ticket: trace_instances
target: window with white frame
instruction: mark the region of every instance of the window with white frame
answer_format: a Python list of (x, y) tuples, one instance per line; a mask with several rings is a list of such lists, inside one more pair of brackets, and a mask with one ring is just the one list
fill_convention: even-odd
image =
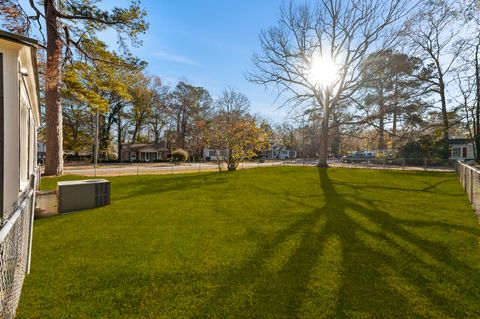
[(215, 150), (211, 150), (210, 149), (209, 154), (210, 157), (214, 157), (216, 155), (216, 151)]

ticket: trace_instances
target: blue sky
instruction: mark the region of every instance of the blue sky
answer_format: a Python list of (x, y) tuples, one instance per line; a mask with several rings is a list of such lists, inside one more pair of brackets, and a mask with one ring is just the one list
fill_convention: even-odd
[(160, 76), (166, 84), (174, 85), (180, 79), (188, 79), (192, 84), (206, 87), (215, 98), (225, 88), (232, 87), (248, 96), (252, 105), (251, 110), (274, 122), (281, 122), (286, 116), (284, 110), (278, 110), (274, 94), (260, 86), (248, 82), (245, 78), (245, 73), (252, 67), (250, 59), (254, 52), (260, 52), (258, 35), (260, 31), (276, 23), (282, 0), (206, 1), (195, 0), (173, 1), (144, 0), (142, 4), (148, 13), (147, 19), (151, 27), (143, 37), (143, 47), (132, 49), (135, 54), (149, 63), (148, 72)]
[[(142, 0), (142, 5), (147, 11), (147, 20), (150, 26), (149, 30), (142, 37), (143, 46), (131, 49), (135, 55), (148, 62), (148, 73), (160, 76), (165, 84), (173, 86), (180, 80), (186, 80), (195, 85), (207, 88), (213, 97), (218, 96), (224, 88), (233, 88), (247, 95), (251, 102), (251, 111), (262, 116), (271, 122), (281, 122), (287, 118), (286, 111), (278, 108), (279, 102), (275, 103), (276, 96), (273, 91), (247, 81), (245, 77), (246, 72), (252, 69), (251, 58), (254, 52), (260, 52), (259, 33), (264, 29), (276, 24), (282, 0), (204, 0)], [(107, 9), (115, 6), (127, 7), (130, 0), (103, 0), (98, 4)], [(116, 37), (113, 30), (101, 33), (100, 38), (115, 48)], [(29, 9), (28, 0), (18, 0), (25, 8)]]

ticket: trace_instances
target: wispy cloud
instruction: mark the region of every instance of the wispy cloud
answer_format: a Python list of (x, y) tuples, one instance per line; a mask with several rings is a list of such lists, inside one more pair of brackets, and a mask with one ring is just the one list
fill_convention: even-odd
[(179, 55), (174, 53), (163, 51), (157, 51), (152, 54), (152, 55), (162, 60), (167, 61), (183, 64), (193, 65), (196, 66), (200, 66), (202, 65), (198, 62), (194, 60), (184, 56)]

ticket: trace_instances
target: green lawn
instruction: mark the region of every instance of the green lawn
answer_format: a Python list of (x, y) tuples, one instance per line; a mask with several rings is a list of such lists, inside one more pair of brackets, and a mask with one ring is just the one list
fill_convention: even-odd
[[(25, 282), (17, 318), (185, 318), (189, 317), (236, 318), (480, 318), (480, 226), (454, 173), (364, 170), (356, 169), (318, 169), (309, 167), (254, 168), (235, 172), (165, 176), (134, 176), (112, 177), (112, 204), (107, 207), (36, 221), (34, 231), (32, 270)], [(54, 188), (55, 180), (43, 180), (43, 188)]]

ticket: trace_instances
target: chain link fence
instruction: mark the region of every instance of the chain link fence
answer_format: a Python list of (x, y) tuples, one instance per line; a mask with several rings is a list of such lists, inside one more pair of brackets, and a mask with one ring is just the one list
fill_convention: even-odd
[[(209, 162), (167, 163), (139, 163), (103, 164), (96, 167), (89, 165), (65, 167), (65, 174), (70, 174), (86, 176), (107, 176), (130, 175), (165, 174), (176, 174), (221, 171), (227, 170), (227, 164), (223, 162), (219, 163), (213, 161)], [(395, 169), (416, 170), (453, 171), (455, 162), (448, 159), (422, 158), (380, 158), (344, 160), (338, 158), (334, 159), (329, 159), (328, 162), (331, 167), (361, 167), (379, 169)], [(297, 158), (293, 159), (256, 159), (240, 163), (237, 168), (238, 170), (254, 168), (278, 166), (314, 166), (318, 164), (318, 158)]]
[(475, 210), (478, 217), (480, 218), (480, 171), (473, 167), (457, 161), (455, 164), (456, 172), (461, 183), (471, 203)]
[(14, 318), (19, 301), (22, 287), (25, 276), (30, 271), (30, 263), (35, 195), (37, 175), (32, 175), (30, 186), (21, 194), (17, 201), (10, 207), (2, 212), (0, 223), (0, 318), (5, 319), (9, 319)]
[(366, 167), (384, 169), (395, 169), (416, 170), (435, 171), (442, 170), (440, 171), (448, 170), (452, 171), (455, 166), (455, 161), (450, 159), (426, 158), (388, 158), (384, 157), (382, 158), (360, 159), (337, 159), (331, 160), (331, 166)]

